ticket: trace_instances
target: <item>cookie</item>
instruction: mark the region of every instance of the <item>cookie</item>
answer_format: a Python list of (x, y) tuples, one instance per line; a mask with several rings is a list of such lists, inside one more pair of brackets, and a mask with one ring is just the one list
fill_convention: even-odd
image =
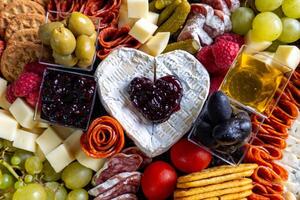
[(7, 47), (4, 51), (2, 56), (0, 65), (1, 67), (1, 71), (3, 75), (7, 80), (11, 82), (17, 79), (20, 74), (23, 71), (23, 67), (27, 64), (31, 62), (35, 62), (39, 60), (40, 57), (50, 58), (51, 54), (50, 53), (47, 49), (43, 48), (41, 44), (35, 44), (31, 42), (21, 42), (11, 45), (7, 46)]
[(37, 14), (19, 14), (10, 21), (6, 29), (5, 34), (5, 40), (8, 41), (11, 36), (16, 32), (20, 30), (32, 28), (39, 28), (39, 26), (45, 23), (45, 16)]
[(14, 0), (14, 1), (8, 4), (4, 8), (0, 13), (0, 34), (3, 36), (8, 25), (11, 19), (12, 20), (16, 15), (21, 14), (27, 13), (36, 14), (45, 15), (45, 11), (43, 7), (39, 4), (35, 2), (24, 0)]
[(38, 36), (38, 28), (30, 28), (28, 29), (24, 29), (16, 31), (10, 38), (7, 42), (7, 45), (10, 45), (21, 42), (32, 42), (38, 44), (42, 43)]

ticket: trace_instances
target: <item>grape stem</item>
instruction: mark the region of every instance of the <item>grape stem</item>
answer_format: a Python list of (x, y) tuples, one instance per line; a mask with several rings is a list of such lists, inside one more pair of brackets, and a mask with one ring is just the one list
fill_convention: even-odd
[(0, 160), (0, 164), (4, 166), (6, 168), (7, 168), (8, 171), (18, 180), (20, 180), (20, 177), (19, 176), (15, 171), (12, 166), (5, 161), (1, 159)]

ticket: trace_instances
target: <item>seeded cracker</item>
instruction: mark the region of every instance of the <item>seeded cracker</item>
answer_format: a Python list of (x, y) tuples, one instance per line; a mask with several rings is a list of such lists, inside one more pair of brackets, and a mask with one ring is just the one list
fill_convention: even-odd
[(7, 45), (11, 45), (20, 42), (32, 42), (40, 45), (41, 41), (38, 36), (38, 29), (36, 28), (28, 28), (30, 29), (26, 29), (20, 30), (14, 33), (10, 38), (7, 43)]

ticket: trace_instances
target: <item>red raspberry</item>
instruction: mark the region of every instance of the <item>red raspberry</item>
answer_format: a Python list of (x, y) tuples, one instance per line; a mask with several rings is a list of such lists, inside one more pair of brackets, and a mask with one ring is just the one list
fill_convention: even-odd
[(46, 66), (41, 64), (37, 62), (33, 62), (35, 63), (30, 63), (25, 65), (24, 70), (24, 72), (31, 72), (36, 74), (42, 77), (43, 75), (43, 73), (46, 68)]
[(221, 40), (224, 40), (237, 43), (239, 46), (240, 47), (245, 43), (244, 38), (240, 35), (232, 33), (225, 33), (225, 34), (218, 36), (215, 41), (216, 43)]
[(33, 91), (38, 90), (40, 86), (41, 82), (41, 77), (38, 75), (34, 73), (30, 72), (24, 72), (26, 73), (22, 73), (19, 78), (15, 81), (14, 86), (14, 93), (16, 97), (24, 97), (28, 95)]
[(12, 84), (8, 85), (8, 86), (6, 90), (6, 98), (9, 103), (13, 103), (16, 99), (17, 98), (14, 93), (14, 86), (15, 85)]
[(26, 101), (31, 107), (35, 108), (36, 104), (38, 100), (39, 94), (39, 90), (36, 90), (28, 94), (28, 96), (26, 96)]
[(236, 43), (224, 40), (219, 40), (219, 41), (215, 43), (212, 47), (212, 52), (214, 56), (216, 65), (217, 65), (220, 73), (218, 74), (221, 74), (228, 70), (230, 66), (234, 60), (237, 55), (239, 51), (239, 45)]
[(218, 73), (218, 68), (216, 64), (215, 65), (215, 60), (212, 51), (212, 46), (205, 46), (198, 52), (196, 56), (198, 60), (202, 63), (209, 73), (213, 74)]
[(210, 85), (210, 89), (209, 94), (211, 94), (218, 90), (224, 78), (224, 75), (219, 75), (221, 76), (216, 76), (211, 78)]

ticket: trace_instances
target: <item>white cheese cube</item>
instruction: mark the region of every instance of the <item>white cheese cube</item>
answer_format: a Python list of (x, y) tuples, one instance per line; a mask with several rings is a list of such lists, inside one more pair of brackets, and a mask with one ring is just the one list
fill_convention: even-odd
[(149, 11), (146, 18), (145, 19), (151, 23), (157, 25), (158, 20), (159, 18), (159, 14)]
[(18, 127), (18, 122), (6, 111), (1, 109), (0, 116), (0, 138), (11, 141), (13, 141), (15, 138)]
[(128, 16), (128, 18), (143, 18), (147, 17), (148, 11), (149, 11), (149, 7), (148, 0), (127, 0)]
[(77, 153), (76, 156), (77, 161), (84, 166), (93, 170), (97, 172), (98, 170), (99, 172), (100, 168), (102, 168), (106, 160), (107, 159), (95, 159), (88, 156), (80, 149)]
[(35, 156), (39, 157), (39, 158), (43, 163), (46, 159), (45, 154), (43, 153), (39, 146), (40, 145), (36, 145), (36, 147)]
[(60, 137), (61, 138), (64, 140), (68, 138), (76, 129), (68, 127), (57, 125), (53, 125), (52, 127)]
[(72, 162), (76, 159), (75, 158), (72, 154), (71, 155), (68, 151), (65, 145), (63, 144), (62, 144), (56, 148), (48, 154), (46, 155), (46, 159), (48, 160), (50, 164), (57, 173), (61, 171)]
[(44, 122), (39, 121), (38, 123), (37, 121), (37, 127), (42, 128), (48, 128), (49, 126), (49, 124)]
[(274, 56), (274, 57), (275, 62), (276, 60), (282, 64), (294, 70), (295, 69), (297, 68), (300, 62), (300, 51), (298, 47), (290, 45), (280, 45), (277, 49)]
[(7, 101), (6, 97), (7, 81), (1, 78), (0, 79), (0, 108), (2, 108), (6, 110), (8, 110), (11, 104)]
[(0, 96), (5, 95), (7, 87), (7, 83), (8, 83), (5, 79), (1, 78), (0, 79)]
[(170, 33), (168, 32), (159, 32), (154, 36), (150, 38), (145, 44), (141, 46), (139, 50), (140, 50), (152, 56), (156, 56), (162, 53), (166, 47), (168, 43), (170, 37)]
[(78, 130), (74, 132), (63, 142), (65, 146), (69, 153), (73, 155), (74, 157), (76, 154), (80, 149), (81, 148), (80, 143), (80, 138), (83, 133), (81, 130)]
[(152, 36), (158, 27), (158, 26), (151, 23), (145, 19), (143, 18), (142, 18), (137, 21), (129, 32), (129, 34), (141, 43), (143, 44), (144, 43)]
[(132, 27), (134, 24), (138, 19), (134, 18), (130, 18), (128, 17), (128, 13), (127, 4), (121, 4), (119, 12), (119, 16), (118, 27), (120, 28), (127, 25), (127, 26)]
[(10, 106), (9, 110), (11, 113), (20, 124), (21, 126), (25, 128), (30, 129), (34, 128), (37, 124), (37, 122), (33, 120), (34, 116), (34, 110), (21, 99), (19, 98), (17, 98), (14, 103)]
[(57, 134), (54, 130), (54, 129), (50, 127), (44, 131), (37, 139), (36, 142), (39, 146), (42, 152), (46, 155), (54, 149), (60, 144), (62, 143), (62, 140)]
[(38, 135), (32, 133), (24, 130), (18, 129), (14, 140), (13, 142), (13, 146), (17, 148), (18, 148), (32, 152), (35, 152), (36, 150), (36, 144), (35, 142), (38, 136)]
[(35, 127), (31, 129), (23, 128), (23, 130), (30, 132), (35, 134), (40, 135), (45, 131), (45, 129), (36, 127)]

